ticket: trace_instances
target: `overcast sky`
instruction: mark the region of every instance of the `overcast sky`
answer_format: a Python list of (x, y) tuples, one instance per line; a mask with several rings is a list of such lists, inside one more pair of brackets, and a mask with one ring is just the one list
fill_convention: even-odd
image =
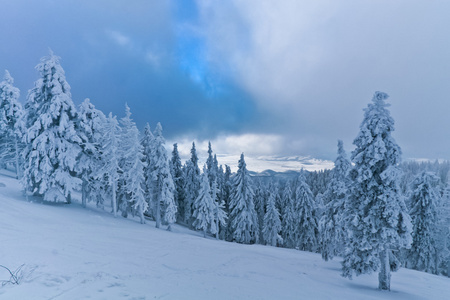
[(76, 105), (88, 98), (101, 110), (123, 116), (125, 101), (131, 107), (132, 115), (141, 130), (147, 121), (154, 128), (157, 122), (162, 122), (165, 137), (170, 142), (179, 142), (184, 152), (195, 138), (204, 153), (206, 141), (211, 140), (215, 153), (238, 155), (243, 152), (250, 156), (306, 156), (327, 160), (335, 159), (337, 139), (342, 139), (349, 153), (353, 148), (352, 141), (356, 136), (366, 107), (376, 90), (389, 93), (390, 111), (396, 122), (395, 138), (403, 150), (403, 158), (450, 159), (450, 1), (379, 0), (375, 1), (291, 0), (202, 1), (124, 0), (3, 0), (0, 11), (0, 70), (8, 69), (21, 91), (21, 101), (25, 102), (27, 93), (39, 75), (33, 68), (50, 48), (60, 57)]

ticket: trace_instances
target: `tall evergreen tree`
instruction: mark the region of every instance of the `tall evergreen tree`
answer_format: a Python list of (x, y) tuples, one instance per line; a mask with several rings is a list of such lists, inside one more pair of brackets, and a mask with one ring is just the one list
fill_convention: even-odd
[(352, 153), (352, 159), (354, 166), (351, 172), (353, 183), (346, 205), (347, 209), (347, 217), (346, 228), (350, 232), (343, 264), (343, 276), (351, 278), (353, 274), (359, 275), (379, 270), (379, 289), (390, 290), (390, 276), (391, 267), (394, 271), (392, 260), (392, 251), (404, 247), (409, 247), (411, 243), (411, 221), (402, 198), (398, 182), (400, 177), (398, 166), (400, 160), (401, 150), (391, 135), (394, 129), (394, 121), (387, 109), (388, 105), (385, 101), (389, 96), (381, 92), (376, 92), (371, 102), (365, 110), (364, 119), (360, 127), (360, 131), (354, 142), (356, 148)]
[(153, 172), (155, 163), (154, 146), (155, 145), (153, 133), (151, 132), (150, 125), (147, 123), (144, 129), (143, 136), (141, 140), (141, 144), (143, 148), (144, 177), (144, 181), (143, 186), (144, 194), (148, 207), (151, 207), (147, 211), (148, 214), (156, 220), (156, 216), (155, 216), (153, 211), (155, 207), (153, 199), (153, 181), (154, 183)]
[(119, 166), (121, 170), (121, 179), (122, 184), (121, 189), (123, 215), (126, 216), (129, 208), (134, 215), (138, 215), (142, 224), (145, 224), (144, 213), (147, 209), (148, 205), (145, 200), (143, 187), (144, 183), (144, 177), (143, 148), (139, 139), (139, 132), (134, 122), (132, 121), (130, 108), (126, 104), (125, 111), (125, 116), (120, 121), (122, 127), (120, 136), (119, 151)]
[(244, 155), (242, 153), (239, 161), (237, 174), (233, 178), (230, 207), (231, 211), (230, 216), (233, 240), (239, 243), (249, 244), (251, 243), (259, 243), (259, 229), (257, 217), (253, 201), (254, 194), (252, 186), (252, 182), (244, 159)]
[(163, 217), (163, 221), (168, 224), (168, 230), (171, 231), (171, 226), (176, 220), (176, 215), (177, 209), (174, 198), (175, 188), (170, 170), (168, 157), (167, 156), (167, 152), (164, 146), (165, 142), (162, 132), (162, 127), (160, 123), (158, 123), (153, 134), (154, 134), (154, 167), (151, 176), (153, 180), (152, 188), (154, 203), (154, 212), (156, 223), (156, 227), (159, 228), (161, 224), (161, 214)]
[(198, 195), (200, 187), (200, 170), (198, 166), (198, 157), (196, 152), (195, 143), (193, 142), (191, 150), (191, 158), (186, 163), (184, 170), (185, 186), (184, 190), (185, 192), (184, 219), (185, 223), (191, 226), (192, 224), (193, 204)]
[(343, 220), (346, 199), (349, 186), (348, 173), (351, 167), (351, 162), (347, 159), (345, 151), (343, 147), (343, 143), (340, 139), (338, 142), (338, 155), (335, 161), (335, 166), (332, 173), (332, 177), (327, 189), (323, 195), (325, 210), (320, 220), (319, 229), (321, 236), (322, 249), (321, 253), (324, 260), (327, 261), (337, 255), (342, 255), (345, 238), (345, 226)]
[(1, 131), (0, 140), (0, 163), (8, 164), (9, 163), (15, 166), (17, 178), (19, 179), (21, 166), (20, 152), (23, 150), (24, 146), (21, 140), (24, 130), (23, 117), (24, 111), (22, 106), (18, 100), (20, 93), (19, 89), (13, 85), (14, 81), (9, 72), (6, 69), (4, 79), (0, 84), (0, 133)]
[(179, 157), (178, 146), (176, 142), (173, 146), (172, 156), (170, 161), (171, 171), (172, 176), (174, 181), (175, 189), (175, 197), (178, 210), (177, 216), (179, 221), (184, 220), (184, 211), (185, 193), (184, 188), (185, 182), (183, 170), (180, 155)]
[(119, 166), (119, 144), (121, 129), (117, 120), (110, 112), (103, 131), (103, 135), (100, 142), (102, 149), (100, 159), (102, 163), (101, 168), (97, 172), (95, 177), (100, 181), (106, 179), (109, 189), (111, 197), (111, 204), (112, 212), (116, 218), (118, 209), (117, 200), (117, 193), (120, 167)]
[(105, 115), (92, 104), (89, 99), (85, 99), (85, 101), (80, 105), (76, 127), (77, 130), (82, 142), (81, 143), (82, 152), (77, 162), (76, 171), (82, 182), (82, 206), (85, 207), (89, 198), (93, 198), (98, 191), (99, 186), (96, 186), (97, 179), (95, 178), (96, 172), (101, 166), (101, 162), (100, 158), (101, 154), (101, 141), (106, 121)]
[(66, 81), (64, 71), (59, 62), (58, 57), (50, 53), (50, 57), (44, 57), (36, 68), (42, 76), (35, 83), (34, 88), (30, 90), (25, 108), (26, 112), (26, 123), (27, 131), (24, 137), (24, 141), (27, 145), (24, 151), (24, 176), (22, 181), (26, 190), (34, 194), (43, 195), (46, 201), (69, 202), (74, 191), (81, 184), (81, 180), (73, 176), (76, 163), (81, 151), (81, 140), (75, 129), (75, 121), (77, 117), (76, 109), (71, 99), (70, 86)]
[(193, 205), (194, 210), (193, 214), (194, 220), (193, 224), (194, 228), (198, 229), (203, 231), (205, 238), (208, 231), (212, 234), (216, 234), (218, 229), (215, 222), (215, 204), (211, 194), (211, 191), (209, 183), (207, 170), (205, 165), (203, 170), (203, 174), (201, 176), (201, 185), (198, 197), (196, 199)]
[(431, 273), (438, 274), (440, 259), (439, 253), (437, 248), (438, 218), (438, 213), (437, 208), (439, 201), (439, 195), (435, 188), (440, 179), (433, 173), (424, 171), (416, 177), (412, 184), (412, 190), (410, 198), (411, 208), (410, 213), (412, 220), (413, 229), (412, 234), (413, 239), (411, 248), (408, 253), (407, 266), (414, 269)]
[(283, 191), (283, 198), (284, 206), (282, 218), (282, 231), (283, 245), (288, 248), (295, 248), (296, 244), (297, 220), (295, 213), (295, 207), (293, 193), (291, 187), (291, 183), (287, 182), (285, 187)]
[(219, 239), (219, 234), (221, 230), (223, 230), (222, 231), (226, 229), (226, 221), (228, 217), (227, 216), (226, 212), (224, 210), (225, 205), (223, 199), (222, 201), (218, 194), (219, 190), (216, 181), (214, 181), (211, 188), (211, 196), (214, 202), (214, 215), (216, 230), (216, 239)]
[(319, 242), (317, 238), (316, 232), (318, 228), (318, 221), (315, 215), (315, 206), (314, 197), (306, 181), (303, 170), (298, 179), (295, 194), (295, 210), (294, 215), (296, 219), (297, 225), (295, 237), (296, 245), (299, 250), (315, 252), (319, 246)]
[(280, 215), (275, 205), (276, 197), (275, 193), (271, 193), (268, 200), (267, 205), (266, 213), (264, 216), (264, 220), (263, 231), (264, 239), (268, 245), (269, 244), (275, 247), (278, 243), (282, 244), (282, 239), (280, 235), (281, 227)]

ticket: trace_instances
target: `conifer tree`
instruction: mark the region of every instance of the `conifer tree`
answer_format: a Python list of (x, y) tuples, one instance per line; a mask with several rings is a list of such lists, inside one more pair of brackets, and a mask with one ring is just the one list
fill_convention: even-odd
[(100, 179), (95, 178), (96, 172), (101, 166), (101, 162), (100, 158), (101, 154), (101, 141), (106, 121), (105, 115), (92, 104), (89, 99), (86, 99), (80, 106), (78, 115), (78, 119), (76, 124), (76, 128), (81, 139), (81, 145), (82, 151), (77, 163), (76, 171), (82, 182), (82, 186), (81, 190), (82, 194), (82, 206), (86, 207), (88, 199), (93, 197), (97, 198), (102, 195), (96, 195), (100, 191), (98, 186), (96, 186), (96, 181)]
[(200, 170), (198, 166), (198, 159), (194, 142), (193, 141), (191, 151), (191, 158), (187, 161), (184, 169), (185, 185), (185, 192), (184, 219), (185, 223), (191, 226), (192, 222), (193, 204), (198, 195), (200, 187)]
[(347, 209), (347, 217), (346, 228), (350, 232), (343, 264), (343, 276), (351, 278), (354, 274), (359, 275), (379, 270), (379, 289), (390, 290), (390, 270), (394, 268), (392, 263), (393, 251), (405, 247), (409, 247), (411, 243), (411, 221), (402, 197), (398, 183), (400, 176), (398, 165), (400, 161), (401, 150), (391, 135), (394, 129), (394, 121), (387, 109), (386, 99), (388, 95), (381, 92), (376, 92), (371, 102), (365, 110), (364, 119), (360, 127), (360, 131), (354, 142), (356, 148), (352, 153), (353, 168), (350, 175), (353, 182), (346, 205)]
[(223, 175), (223, 180), (221, 192), (222, 201), (220, 201), (224, 203), (224, 210), (228, 217), (228, 220), (225, 226), (226, 227), (224, 231), (224, 239), (227, 241), (232, 241), (232, 232), (230, 215), (231, 213), (230, 207), (231, 197), (232, 184), (231, 177), (231, 168), (227, 165), (225, 165), (225, 171)]
[(180, 155), (179, 157), (178, 146), (176, 142), (173, 146), (172, 156), (170, 161), (171, 171), (172, 176), (174, 181), (175, 189), (175, 196), (176, 202), (178, 209), (178, 214), (177, 212), (178, 220), (180, 221), (184, 220), (184, 211), (185, 193), (184, 188), (185, 182), (183, 170)]
[(24, 152), (24, 176), (22, 182), (26, 190), (34, 194), (43, 195), (45, 201), (64, 202), (70, 203), (73, 192), (81, 184), (81, 180), (72, 176), (81, 150), (80, 144), (81, 140), (75, 129), (75, 121), (77, 117), (76, 109), (71, 98), (70, 87), (65, 78), (64, 71), (59, 62), (58, 57), (50, 53), (50, 57), (44, 57), (36, 67), (41, 77), (35, 83), (34, 88), (29, 91), (27, 102), (25, 106), (26, 112), (26, 125), (27, 131), (23, 138), (26, 145)]
[(103, 135), (100, 142), (102, 149), (100, 159), (102, 163), (101, 168), (97, 172), (95, 177), (99, 181), (106, 179), (109, 189), (111, 197), (111, 204), (112, 212), (116, 218), (117, 216), (118, 207), (117, 202), (117, 193), (120, 167), (119, 166), (119, 142), (121, 129), (117, 120), (110, 112), (103, 131)]
[(198, 229), (203, 231), (205, 238), (208, 231), (212, 234), (216, 234), (218, 229), (215, 222), (215, 209), (216, 209), (214, 201), (212, 197), (208, 177), (206, 166), (204, 166), (203, 173), (201, 176), (201, 185), (198, 196), (194, 202), (193, 207), (193, 214), (194, 220), (193, 224), (194, 228)]
[(145, 224), (144, 213), (147, 209), (148, 205), (145, 200), (143, 188), (144, 178), (143, 148), (139, 140), (139, 132), (133, 120), (132, 122), (130, 108), (126, 104), (125, 111), (125, 116), (120, 121), (122, 126), (121, 130), (119, 148), (119, 167), (121, 170), (121, 179), (122, 207), (123, 216), (127, 216), (127, 210), (130, 209), (133, 214), (139, 216), (141, 224)]
[(237, 174), (233, 178), (230, 208), (231, 210), (230, 217), (232, 232), (232, 237), (235, 242), (247, 244), (259, 242), (259, 229), (258, 222), (253, 200), (254, 194), (252, 186), (252, 182), (244, 159), (244, 155), (242, 153), (239, 161)]
[(279, 234), (281, 230), (281, 226), (280, 215), (275, 205), (276, 196), (275, 193), (271, 193), (268, 200), (267, 205), (266, 213), (264, 216), (264, 224), (263, 231), (264, 239), (268, 245), (269, 244), (275, 247), (278, 243), (282, 244), (282, 239)]
[(0, 162), (4, 164), (10, 163), (14, 165), (18, 179), (20, 176), (21, 163), (20, 154), (24, 146), (21, 140), (24, 130), (23, 117), (24, 111), (22, 106), (18, 100), (20, 93), (19, 89), (13, 85), (14, 81), (9, 72), (6, 69), (4, 79), (0, 84), (0, 133), (1, 131), (0, 140)]
[(296, 223), (297, 219), (295, 213), (295, 207), (293, 193), (291, 188), (291, 184), (292, 183), (288, 182), (285, 187), (283, 192), (283, 196), (284, 208), (282, 218), (282, 231), (283, 245), (288, 248), (295, 248), (296, 244), (296, 239), (297, 225)]
[(295, 192), (295, 208), (294, 215), (296, 219), (297, 227), (295, 233), (296, 247), (300, 250), (314, 252), (318, 249), (319, 245), (317, 238), (316, 232), (318, 228), (318, 221), (315, 215), (315, 209), (316, 209), (313, 195), (306, 181), (303, 170), (298, 178), (296, 191)]
[(440, 259), (439, 253), (437, 248), (438, 218), (437, 206), (439, 202), (439, 195), (436, 189), (439, 179), (434, 173), (424, 171), (416, 177), (412, 184), (412, 190), (410, 198), (411, 208), (410, 212), (413, 227), (412, 234), (413, 239), (411, 248), (408, 252), (408, 257), (407, 264), (410, 268), (435, 274), (438, 274)]
[(345, 227), (343, 219), (346, 199), (349, 186), (348, 173), (351, 167), (350, 163), (346, 156), (343, 146), (343, 142), (339, 139), (338, 144), (338, 155), (335, 161), (335, 166), (332, 172), (332, 177), (327, 189), (323, 196), (325, 210), (320, 220), (319, 229), (321, 236), (322, 249), (321, 253), (324, 260), (327, 261), (337, 255), (342, 255), (345, 238)]
[(219, 239), (219, 235), (220, 231), (226, 229), (226, 219), (228, 218), (226, 213), (224, 210), (224, 201), (219, 198), (218, 193), (219, 189), (218, 189), (216, 181), (214, 181), (212, 186), (211, 189), (211, 195), (214, 202), (214, 217), (216, 229), (216, 239)]
[(153, 191), (152, 189), (154, 180), (152, 176), (153, 176), (153, 172), (155, 163), (154, 146), (154, 137), (148, 122), (144, 128), (143, 136), (141, 140), (141, 144), (143, 148), (144, 177), (143, 189), (145, 198), (148, 206), (150, 209), (147, 210), (147, 212), (150, 216), (156, 220), (156, 216), (154, 215), (154, 211), (155, 205), (153, 199)]
[(159, 228), (161, 224), (161, 215), (163, 215), (163, 220), (168, 226), (167, 230), (171, 231), (171, 226), (176, 220), (176, 215), (177, 209), (174, 198), (175, 188), (170, 170), (168, 157), (167, 156), (167, 152), (164, 146), (165, 142), (162, 133), (162, 127), (160, 123), (158, 123), (153, 134), (154, 136), (154, 164), (151, 177), (153, 180), (152, 188), (154, 203), (154, 212), (156, 223), (156, 227)]

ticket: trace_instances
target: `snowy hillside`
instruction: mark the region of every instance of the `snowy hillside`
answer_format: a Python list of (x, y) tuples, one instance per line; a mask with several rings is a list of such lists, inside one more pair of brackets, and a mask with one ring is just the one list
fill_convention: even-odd
[[(110, 214), (91, 207), (84, 209), (76, 202), (70, 205), (62, 204), (47, 204), (28, 202), (24, 199), (17, 180), (0, 174), (0, 264), (15, 269), (24, 264), (22, 282), (18, 285), (7, 284), (0, 287), (0, 299), (448, 299), (450, 294), (450, 278), (404, 269), (392, 274), (392, 292), (382, 292), (377, 289), (378, 283), (376, 274), (362, 276), (351, 281), (340, 276), (340, 259), (325, 263), (318, 254), (258, 245), (244, 245), (202, 238), (200, 234), (175, 225), (172, 232), (154, 228), (153, 221), (141, 226), (138, 219), (115, 218)], [(10, 277), (5, 270), (0, 270), (0, 280), (6, 280)]]

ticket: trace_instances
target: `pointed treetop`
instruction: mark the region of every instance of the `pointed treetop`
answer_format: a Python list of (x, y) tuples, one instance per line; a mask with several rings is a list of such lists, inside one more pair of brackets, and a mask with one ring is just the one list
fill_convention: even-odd
[(11, 76), (8, 70), (5, 70), (4, 81), (9, 84), (13, 84), (14, 82), (14, 80)]
[(131, 113), (130, 108), (127, 104), (126, 102), (125, 105), (125, 114), (126, 118), (130, 118), (131, 117)]
[(154, 131), (154, 135), (157, 137), (161, 137), (162, 135), (162, 130), (163, 132), (162, 125), (159, 123), (161, 122), (158, 122)]
[(243, 169), (246, 168), (246, 165), (244, 157), (244, 153), (241, 153), (240, 159), (238, 163), (238, 167), (239, 169)]
[(148, 122), (147, 122), (144, 128), (144, 134), (147, 135), (152, 135), (150, 136), (154, 135), (152, 134), (150, 126)]

